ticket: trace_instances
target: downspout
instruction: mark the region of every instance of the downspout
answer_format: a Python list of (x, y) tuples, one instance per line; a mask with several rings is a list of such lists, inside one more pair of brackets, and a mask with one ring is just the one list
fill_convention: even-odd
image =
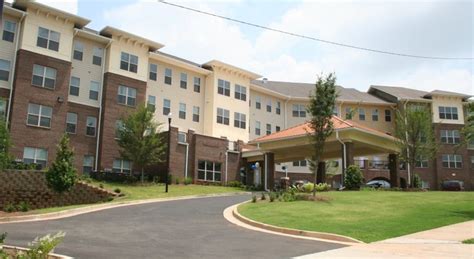
[(267, 191), (268, 191), (267, 181), (268, 175), (268, 155), (269, 154), (265, 153), (264, 158), (265, 173), (264, 182), (265, 186), (264, 184), (264, 190)]
[(228, 179), (228, 152), (230, 151), (226, 150), (225, 155), (225, 185), (227, 185)]
[(11, 78), (9, 96), (6, 119), (6, 127), (8, 130), (9, 124), (10, 114), (12, 102), (13, 92), (14, 79), (16, 70), (15, 68), (16, 66), (17, 54), (19, 47), (21, 26), (23, 21), (26, 16), (26, 13), (22, 13), (22, 16), (18, 24), (18, 33), (16, 41), (15, 50), (15, 56), (14, 56), (11, 68), (12, 73)]
[[(408, 186), (411, 186), (411, 167), (409, 162), (408, 161), (407, 166)], [(406, 112), (408, 100), (406, 100), (403, 105), (404, 107), (404, 112)], [(408, 133), (409, 132), (405, 131), (406, 139), (407, 145), (408, 143)], [(408, 146), (407, 149), (407, 157), (410, 157), (410, 154)], [(406, 115), (404, 119), (405, 124), (405, 128), (407, 125), (407, 120)]]
[(180, 143), (186, 146), (185, 159), (185, 180), (188, 176), (188, 168), (189, 152), (189, 143)]
[(102, 104), (102, 99), (104, 88), (104, 79), (107, 54), (107, 50), (113, 41), (111, 39), (104, 49), (103, 55), (102, 76), (100, 92), (99, 97), (99, 112), (98, 125), (97, 130), (98, 128), (97, 136), (96, 147), (95, 168), (96, 172), (98, 170), (99, 150), (100, 144), (101, 128), (102, 110), (103, 102)]
[(284, 125), (285, 123), (284, 128), (286, 129), (288, 128), (287, 117), (288, 116), (287, 113), (287, 105), (290, 99), (291, 99), (291, 95), (290, 97), (289, 95), (285, 102), (284, 120)]
[(343, 167), (341, 181), (341, 187), (344, 187), (344, 181), (345, 171), (347, 168), (346, 150), (346, 146), (345, 142), (342, 141), (339, 136), (339, 132), (340, 131), (336, 130), (336, 139), (342, 144), (343, 148)]

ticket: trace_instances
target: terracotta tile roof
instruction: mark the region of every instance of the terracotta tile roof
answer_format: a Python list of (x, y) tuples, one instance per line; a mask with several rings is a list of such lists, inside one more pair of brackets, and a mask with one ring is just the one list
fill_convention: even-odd
[[(309, 121), (289, 128), (284, 130), (267, 135), (250, 141), (250, 143), (265, 142), (270, 140), (274, 140), (287, 138), (307, 135), (309, 133), (313, 133), (309, 125)], [(353, 121), (349, 120), (344, 120), (337, 116), (333, 116), (331, 120), (332, 120), (335, 130), (340, 130), (349, 128), (353, 128), (358, 129), (372, 133), (381, 136), (387, 137), (387, 136), (391, 137), (390, 135), (384, 132), (373, 129), (362, 125)]]

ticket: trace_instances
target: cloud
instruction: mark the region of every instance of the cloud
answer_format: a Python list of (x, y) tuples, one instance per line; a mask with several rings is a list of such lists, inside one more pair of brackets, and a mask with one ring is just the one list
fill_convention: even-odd
[[(193, 13), (151, 1), (141, 1), (108, 10), (104, 13), (105, 22), (165, 44), (163, 51), (202, 63), (212, 59), (218, 59), (254, 71), (267, 77), (271, 80), (313, 82), (320, 72), (336, 72), (338, 76), (338, 83), (346, 87), (357, 88), (364, 91), (372, 84), (396, 84), (425, 90), (442, 89), (446, 90), (453, 89), (467, 93), (474, 93), (473, 74), (473, 61), (460, 62), (423, 60), (371, 53), (334, 46), (258, 29), (254, 36), (247, 33), (248, 28), (223, 20)], [(294, 5), (280, 16), (271, 16), (272, 9), (265, 10), (270, 20), (265, 25), (270, 27), (321, 38), (366, 47), (412, 54), (432, 56), (473, 56), (473, 24), (472, 3), (467, 1), (437, 2), (420, 1), (370, 2), (324, 1), (306, 1)], [(182, 4), (197, 9), (252, 21), (252, 16), (241, 15), (238, 1), (224, 4), (192, 1)]]

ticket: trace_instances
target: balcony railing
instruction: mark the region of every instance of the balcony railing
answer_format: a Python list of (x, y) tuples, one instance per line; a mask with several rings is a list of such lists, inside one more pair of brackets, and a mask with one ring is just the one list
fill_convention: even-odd
[[(354, 160), (354, 164), (360, 168), (360, 169), (375, 170), (389, 170), (389, 161), (385, 160), (356, 160), (358, 159)], [(405, 163), (400, 163), (399, 167), (401, 171), (402, 170), (406, 170), (406, 168)]]

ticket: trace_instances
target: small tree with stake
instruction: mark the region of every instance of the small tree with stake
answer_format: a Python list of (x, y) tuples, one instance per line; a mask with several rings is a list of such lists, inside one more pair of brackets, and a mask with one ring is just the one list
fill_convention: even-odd
[[(313, 132), (309, 134), (313, 144), (314, 150), (311, 163), (314, 163), (314, 182), (317, 183), (317, 175), (321, 173), (321, 179), (324, 179), (324, 172), (319, 172), (318, 165), (324, 152), (325, 140), (332, 134), (334, 127), (331, 119), (333, 115), (333, 108), (334, 108), (337, 95), (336, 90), (336, 76), (332, 73), (325, 77), (318, 76), (314, 91), (310, 96), (310, 103), (307, 109), (308, 113), (312, 116), (309, 122), (309, 126), (312, 131)], [(313, 197), (316, 193), (316, 187), (313, 191)]]
[(55, 191), (55, 192), (62, 193), (71, 189), (74, 185), (77, 179), (77, 174), (76, 170), (73, 165), (74, 154), (73, 150), (69, 147), (69, 137), (65, 134), (61, 139), (59, 144), (57, 146), (56, 158), (52, 165), (46, 173), (46, 179), (49, 187)]
[(154, 112), (143, 105), (138, 107), (136, 111), (123, 118), (122, 125), (118, 130), (118, 144), (120, 147), (120, 153), (123, 159), (131, 160), (135, 167), (141, 168), (141, 181), (144, 181), (144, 168), (155, 163), (162, 162), (162, 158), (166, 147), (166, 143), (159, 131), (159, 128), (161, 124), (154, 121)]

